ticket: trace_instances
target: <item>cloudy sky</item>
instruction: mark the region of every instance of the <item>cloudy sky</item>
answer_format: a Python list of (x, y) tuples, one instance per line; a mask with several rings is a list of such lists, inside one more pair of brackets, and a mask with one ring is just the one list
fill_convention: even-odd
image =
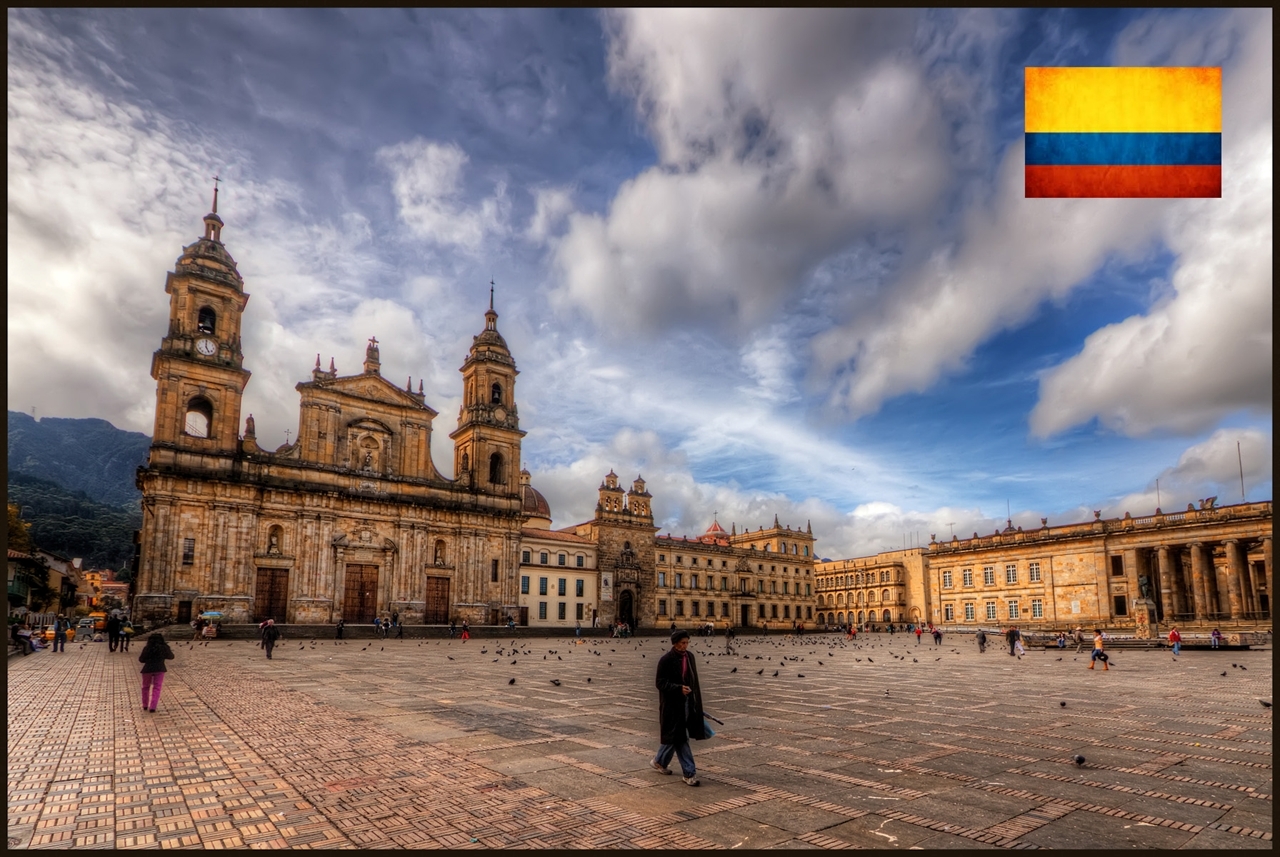
[[(1272, 498), (1272, 17), (1270, 11), (851, 12), (847, 11), (86, 11), (8, 11), (8, 407), (45, 416), (102, 417), (125, 429), (152, 432), (155, 393), (148, 362), (168, 324), (164, 280), (182, 246), (200, 235), (217, 173), (224, 240), (246, 281), (245, 364), (253, 373), (244, 401), (265, 447), (297, 432), (297, 393), (319, 354), (345, 374), (358, 373), (367, 337), (378, 336), (386, 377), (421, 379), (437, 417), (434, 458), (448, 469), (463, 359), (495, 281), (501, 329), (516, 356), (525, 463), (562, 527), (590, 517), (602, 474), (645, 475), (663, 531), (701, 533), (716, 513), (723, 524), (813, 523), (822, 556), (844, 557), (1002, 527), (1009, 508), (1016, 526), (1152, 511), (1177, 509), (1206, 496), (1241, 500), (1240, 455), (1248, 500)], [(1022, 69), (1029, 65), (1221, 65), (1224, 70), (1222, 200), (1027, 200), (1023, 198)]]

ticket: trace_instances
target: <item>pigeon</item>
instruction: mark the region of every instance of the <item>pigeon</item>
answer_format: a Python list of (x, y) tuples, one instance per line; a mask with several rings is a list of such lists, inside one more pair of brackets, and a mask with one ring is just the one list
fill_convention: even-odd
[(1078, 766), (1083, 766), (1086, 760), (1084, 756), (1080, 755), (1075, 755), (1073, 758), (1073, 762)]
[(1060, 707), (1061, 707), (1065, 708), (1067, 704), (1065, 701), (1060, 701)]
[(1232, 663), (1231, 666), (1233, 668), (1237, 668), (1238, 665), (1234, 663)]
[(380, 652), (385, 650), (385, 646), (381, 647), (380, 648)]
[(777, 677), (779, 674), (778, 670), (773, 673), (773, 677)]
[(1242, 665), (1239, 667), (1242, 671), (1246, 671), (1248, 669)]
[(589, 677), (585, 680), (589, 683), (591, 683), (593, 678)]
[(1264, 700), (1258, 700), (1263, 707), (1269, 709), (1272, 707), (1272, 702)]
[(806, 676), (803, 674), (797, 674), (797, 677), (799, 678), (803, 678)]
[(518, 662), (517, 661), (513, 659), (511, 662), (512, 665), (514, 665)]
[(513, 686), (516, 680), (514, 677), (509, 680), (508, 684)]
[(873, 663), (873, 661), (869, 656), (867, 660), (869, 663)]
[(737, 667), (734, 667), (731, 671), (731, 673), (736, 673), (737, 671)]
[(1057, 661), (1062, 661), (1063, 659), (1064, 658), (1060, 657), (1055, 660)]
[(558, 687), (562, 685), (561, 684), (560, 680), (556, 679), (552, 679), (551, 682), (554, 685)]
[(1227, 675), (1227, 671), (1223, 671), (1220, 675), (1224, 677)]
[(912, 658), (913, 663), (918, 663), (918, 659), (914, 658)]
[(757, 675), (762, 675), (764, 671), (763, 667), (762, 669), (757, 672)]
[(820, 661), (818, 661), (819, 666), (824, 665), (824, 662)]

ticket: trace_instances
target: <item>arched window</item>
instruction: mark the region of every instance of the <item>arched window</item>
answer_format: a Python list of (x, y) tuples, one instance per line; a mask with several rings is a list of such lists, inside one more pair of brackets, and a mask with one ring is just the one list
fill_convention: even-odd
[(891, 621), (891, 612), (887, 609), (883, 611), (882, 617), (883, 621), (887, 623)]
[(494, 382), (491, 387), (491, 404), (501, 404), (503, 400), (502, 397), (503, 390), (501, 384)]
[(462, 473), (466, 473), (469, 469), (469, 458), (468, 453), (464, 452), (461, 459), (461, 469)]
[(184, 419), (183, 433), (191, 437), (206, 438), (211, 436), (213, 416), (213, 406), (209, 400), (201, 396), (197, 396), (188, 403)]
[(447, 559), (446, 544), (444, 540), (440, 539), (435, 542), (433, 561), (435, 566), (443, 566), (447, 565)]
[(781, 552), (785, 554), (786, 552), (787, 554), (787, 545), (784, 541), (781, 544)]
[(504, 467), (504, 461), (501, 453), (493, 453), (490, 458), (489, 465), (489, 479), (490, 483), (501, 485), (505, 484)]
[(870, 591), (868, 594), (868, 602), (875, 602), (877, 597), (875, 591)]
[(890, 595), (888, 589), (882, 591), (881, 601), (885, 603), (890, 603)]
[(837, 624), (844, 624), (844, 613), (840, 611), (837, 615)]
[(203, 334), (212, 334), (216, 333), (216, 313), (212, 308), (205, 306), (198, 311), (197, 332)]

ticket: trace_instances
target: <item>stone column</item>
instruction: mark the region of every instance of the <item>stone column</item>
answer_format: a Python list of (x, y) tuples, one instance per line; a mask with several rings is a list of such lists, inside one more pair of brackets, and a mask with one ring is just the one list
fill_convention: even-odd
[(1272, 586), (1272, 541), (1270, 537), (1262, 539), (1264, 558), (1265, 585), (1268, 602), (1268, 614), (1273, 616), (1274, 594)]
[(1216, 555), (1218, 545), (1206, 545), (1208, 568), (1206, 580), (1211, 610), (1218, 620), (1226, 618), (1229, 612), (1227, 577), (1224, 558), (1221, 563)]
[(1244, 589), (1245, 560), (1239, 541), (1235, 539), (1229, 539), (1224, 542), (1227, 564), (1226, 572), (1228, 591), (1228, 605), (1232, 620), (1242, 619), (1245, 612)]
[(1182, 600), (1180, 588), (1175, 582), (1171, 566), (1168, 546), (1161, 545), (1157, 550), (1157, 563), (1162, 610), (1166, 623), (1173, 622), (1176, 614), (1182, 612)]
[(1195, 620), (1206, 620), (1209, 609), (1208, 595), (1206, 585), (1207, 572), (1206, 565), (1205, 547), (1201, 542), (1195, 542), (1190, 545), (1191, 559), (1191, 580)]

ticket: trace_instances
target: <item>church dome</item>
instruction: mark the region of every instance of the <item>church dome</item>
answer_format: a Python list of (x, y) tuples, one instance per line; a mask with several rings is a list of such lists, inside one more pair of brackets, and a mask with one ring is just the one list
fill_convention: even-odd
[(713, 524), (708, 528), (705, 534), (706, 535), (718, 537), (727, 537), (729, 534), (720, 526), (716, 520), (713, 520)]
[(530, 472), (523, 468), (520, 474), (522, 509), (522, 513), (527, 520), (527, 525), (535, 527), (549, 528), (551, 521), (551, 510), (545, 497), (530, 484)]

